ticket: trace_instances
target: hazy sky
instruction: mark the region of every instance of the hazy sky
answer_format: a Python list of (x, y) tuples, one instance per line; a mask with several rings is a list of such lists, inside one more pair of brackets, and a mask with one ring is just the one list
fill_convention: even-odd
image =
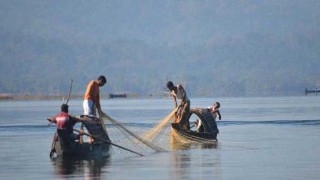
[(28, 1), (20, 0), (4, 0), (0, 2), (1, 31), (8, 31), (21, 32), (36, 36), (87, 39), (98, 41), (115, 38), (132, 39), (141, 40), (150, 44), (155, 43), (175, 44), (176, 43), (191, 42), (195, 43), (225, 36), (240, 36), (246, 33), (267, 33), (285, 35), (289, 33), (302, 32), (306, 33), (319, 31), (320, 18), (320, 0), (258, 0), (197, 0), (191, 1), (185, 0), (177, 1), (167, 0), (157, 1), (143, 0), (133, 1), (129, 0), (99, 1), (93, 1), (79, 0), (75, 1), (55, 0), (32, 0)]
[[(85, 84), (87, 80), (100, 74), (108, 74), (111, 80), (109, 87), (122, 91), (145, 92), (145, 88), (140, 85), (148, 86), (151, 91), (159, 91), (159, 85), (165, 80), (166, 74), (178, 81), (186, 80), (195, 93), (210, 93), (218, 91), (223, 94), (227, 88), (230, 94), (235, 94), (234, 89), (242, 89), (242, 94), (253, 94), (261, 90), (273, 93), (291, 90), (299, 93), (301, 87), (313, 86), (318, 81), (319, 67), (320, 0), (113, 0), (109, 1), (101, 0), (0, 0), (0, 29), (1, 41), (0, 60), (1, 64), (0, 89), (6, 92), (33, 92), (36, 86), (36, 92), (45, 92), (58, 88), (54, 86), (47, 88), (47, 81), (58, 81), (66, 77), (76, 77), (79, 81), (77, 90), (82, 91), (80, 84)], [(215, 82), (220, 85), (212, 86), (208, 81)], [(48, 74), (52, 69), (54, 74)], [(269, 75), (270, 70), (274, 73)]]

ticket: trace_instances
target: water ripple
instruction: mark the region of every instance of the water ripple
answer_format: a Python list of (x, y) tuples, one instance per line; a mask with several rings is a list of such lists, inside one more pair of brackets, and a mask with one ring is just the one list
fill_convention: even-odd
[[(228, 120), (226, 121), (217, 121), (218, 126), (243, 125), (260, 124), (281, 125), (320, 125), (320, 120), (278, 120), (262, 121), (256, 120), (258, 121), (245, 121), (241, 120), (237, 121)], [(50, 126), (44, 125), (28, 125), (22, 124), (20, 125), (0, 125), (0, 131), (23, 131), (40, 130), (42, 129), (47, 131), (48, 129), (52, 130), (56, 130), (54, 125)], [(122, 123), (122, 125), (130, 127), (136, 127), (151, 128), (158, 124), (155, 123)], [(106, 124), (111, 128), (116, 125), (110, 124)]]
[(271, 120), (269, 121), (219, 121), (217, 122), (218, 126), (233, 125), (245, 125), (258, 124), (262, 124), (279, 125), (320, 125), (320, 120)]

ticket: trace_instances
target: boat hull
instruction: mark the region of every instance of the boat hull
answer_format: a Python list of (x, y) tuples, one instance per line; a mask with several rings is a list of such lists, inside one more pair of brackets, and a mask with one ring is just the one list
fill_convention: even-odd
[(210, 112), (208, 109), (198, 108), (192, 108), (194, 109), (190, 109), (189, 119), (193, 114), (197, 116), (201, 121), (203, 126), (203, 131), (199, 132), (195, 131), (187, 131), (181, 128), (180, 129), (179, 123), (172, 123), (171, 126), (171, 141), (172, 143), (181, 144), (195, 143), (206, 144), (216, 144), (218, 140), (217, 141), (217, 136), (219, 132), (217, 125)]
[[(96, 139), (91, 143), (87, 142), (79, 143), (79, 139), (78, 141), (72, 140), (70, 140), (70, 136), (66, 130), (64, 129), (57, 129), (57, 132), (54, 139), (53, 148), (58, 156), (81, 157), (108, 157), (110, 153), (109, 153), (111, 146), (111, 144), (109, 144), (98, 139)], [(86, 128), (90, 134), (105, 140), (110, 141), (108, 134), (104, 131), (98, 119), (97, 119), (93, 117), (81, 117), (81, 121)]]
[(59, 140), (55, 142), (54, 147), (55, 145), (55, 150), (58, 156), (78, 157), (109, 157), (110, 145), (105, 143), (83, 143), (81, 144), (77, 142), (73, 142), (68, 144), (65, 144), (61, 143)]
[(180, 128), (178, 123), (172, 123), (171, 126), (171, 142), (183, 144), (193, 143), (210, 144), (216, 144), (218, 140), (216, 139), (217, 135), (218, 134), (210, 133), (200, 133), (192, 131), (187, 131), (180, 129)]

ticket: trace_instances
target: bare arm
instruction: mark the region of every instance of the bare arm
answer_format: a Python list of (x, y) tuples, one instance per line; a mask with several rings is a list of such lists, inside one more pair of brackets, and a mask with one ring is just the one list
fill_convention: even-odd
[(82, 119), (72, 115), (69, 115), (69, 117), (78, 122), (81, 122), (82, 120)]
[(102, 110), (101, 111), (100, 99), (100, 95), (98, 94), (95, 101), (96, 101), (95, 104), (99, 114), (101, 114)]
[(52, 123), (56, 123), (56, 121), (55, 117), (49, 117), (51, 118), (47, 118), (47, 119), (49, 122), (48, 126), (52, 124)]
[(175, 107), (179, 106), (177, 104), (176, 96), (175, 95), (173, 96)]
[(177, 104), (176, 95), (173, 90), (172, 92), (171, 90), (171, 94), (173, 97), (173, 99), (175, 107), (179, 106)]
[(217, 110), (217, 114), (220, 121), (222, 117), (219, 110)]

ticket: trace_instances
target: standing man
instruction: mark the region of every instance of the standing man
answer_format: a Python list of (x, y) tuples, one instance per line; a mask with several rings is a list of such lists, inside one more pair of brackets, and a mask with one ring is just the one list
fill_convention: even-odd
[(99, 115), (104, 114), (102, 110), (101, 111), (100, 98), (99, 92), (100, 94), (99, 88), (105, 85), (107, 81), (105, 77), (105, 76), (100, 75), (97, 80), (92, 80), (88, 83), (84, 97), (83, 105), (84, 111), (84, 115), (92, 116), (96, 116), (96, 108), (98, 111)]
[(166, 86), (170, 91), (173, 97), (176, 108), (178, 106), (177, 102), (177, 98), (181, 100), (181, 102), (177, 111), (177, 115), (176, 122), (180, 124), (180, 128), (185, 129), (183, 130), (189, 131), (190, 129), (189, 119), (190, 109), (190, 101), (186, 94), (186, 93), (183, 87), (179, 84), (175, 86), (171, 81), (168, 81)]

